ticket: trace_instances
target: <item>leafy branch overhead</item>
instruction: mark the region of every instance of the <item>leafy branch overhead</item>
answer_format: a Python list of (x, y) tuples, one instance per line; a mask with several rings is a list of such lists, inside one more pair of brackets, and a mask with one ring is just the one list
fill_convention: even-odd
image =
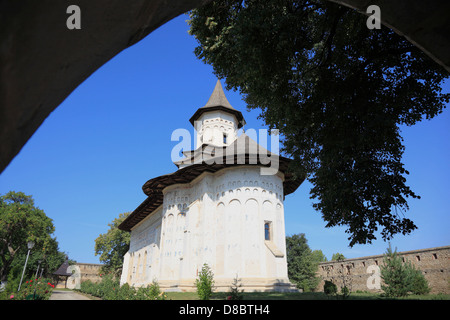
[(314, 208), (321, 213), (328, 227), (344, 225), (349, 236), (350, 246), (359, 243), (369, 243), (376, 238), (375, 234), (380, 226), (383, 239), (388, 240), (397, 233), (408, 234), (417, 226), (403, 214), (408, 210), (407, 198), (420, 198), (406, 184), (407, 171), (402, 162), (404, 148), (399, 125), (411, 126), (425, 118), (430, 119), (441, 113), (449, 99), (449, 93), (442, 93), (441, 86), (448, 73), (407, 40), (386, 27), (370, 30), (366, 26), (366, 16), (328, 1), (308, 0), (293, 0), (243, 1), (229, 0), (214, 2), (190, 12), (190, 33), (199, 41), (194, 53), (198, 58), (213, 66), (215, 74), (220, 78), (226, 78), (227, 89), (239, 90), (250, 109), (261, 109), (260, 116), (270, 128), (278, 128), (283, 138), (283, 152), (294, 159), (293, 171), (300, 176), (305, 175), (312, 184), (311, 198), (315, 199)]

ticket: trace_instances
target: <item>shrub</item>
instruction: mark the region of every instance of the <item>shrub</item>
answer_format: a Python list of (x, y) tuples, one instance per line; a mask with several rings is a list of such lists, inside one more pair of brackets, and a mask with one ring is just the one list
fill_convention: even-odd
[(93, 283), (91, 280), (87, 280), (80, 283), (80, 291), (94, 296), (98, 296), (97, 293), (97, 284)]
[(341, 289), (341, 295), (342, 299), (347, 299), (349, 297), (350, 293), (350, 291), (347, 286), (343, 286)]
[(118, 292), (116, 298), (118, 300), (134, 300), (135, 293), (135, 289), (127, 283), (124, 283), (118, 290)]
[(167, 297), (165, 293), (161, 291), (159, 285), (156, 280), (153, 280), (152, 284), (148, 287), (148, 294), (149, 299), (154, 300), (163, 300), (167, 299)]
[(158, 283), (154, 280), (151, 285), (145, 287), (135, 288), (126, 283), (121, 286), (118, 279), (112, 274), (102, 276), (101, 282), (97, 283), (93, 283), (89, 280), (82, 282), (80, 287), (80, 291), (100, 298), (104, 300), (162, 300), (167, 299), (166, 294), (160, 290)]
[(239, 290), (239, 288), (243, 285), (238, 283), (240, 282), (236, 274), (236, 276), (233, 281), (232, 285), (230, 288), (229, 296), (226, 298), (229, 300), (242, 300), (243, 298), (243, 294), (242, 294), (244, 290)]
[(430, 289), (427, 281), (421, 271), (417, 269), (410, 263), (408, 265), (409, 282), (408, 291), (412, 293), (417, 295), (426, 294), (430, 292)]
[(43, 278), (38, 278), (36, 279), (31, 279), (22, 284), (21, 288), (19, 292), (13, 292), (6, 297), (11, 300), (48, 300), (52, 293), (55, 286), (51, 283), (49, 279)]
[(198, 278), (196, 279), (195, 284), (197, 288), (197, 293), (200, 299), (203, 300), (209, 300), (210, 296), (211, 296), (214, 284), (213, 273), (209, 266), (205, 263), (202, 268), (201, 272), (198, 274)]
[(333, 282), (325, 280), (324, 287), (324, 293), (328, 296), (336, 295), (337, 293), (337, 287)]

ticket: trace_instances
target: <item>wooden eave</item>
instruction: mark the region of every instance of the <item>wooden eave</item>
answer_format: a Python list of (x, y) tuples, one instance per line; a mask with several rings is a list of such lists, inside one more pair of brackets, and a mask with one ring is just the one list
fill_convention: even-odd
[[(191, 165), (180, 169), (170, 174), (160, 176), (149, 180), (144, 184), (142, 188), (144, 192), (148, 197), (119, 225), (119, 229), (125, 231), (130, 231), (138, 223), (147, 217), (163, 203), (163, 190), (167, 187), (176, 184), (186, 184), (191, 182), (202, 174), (206, 172), (214, 173), (226, 168), (234, 167), (243, 165), (248, 166), (269, 167), (269, 165), (263, 165), (258, 160), (256, 164), (251, 164), (250, 160), (258, 159), (257, 154), (245, 154), (245, 164), (236, 164), (239, 155), (234, 155), (234, 159), (233, 164), (227, 164), (226, 156), (223, 157), (221, 165), (211, 160), (212, 164), (200, 163)], [(292, 193), (298, 188), (305, 178), (295, 179), (288, 169), (289, 164), (292, 160), (279, 155), (279, 170), (284, 174), (285, 178), (283, 185), (285, 195)]]

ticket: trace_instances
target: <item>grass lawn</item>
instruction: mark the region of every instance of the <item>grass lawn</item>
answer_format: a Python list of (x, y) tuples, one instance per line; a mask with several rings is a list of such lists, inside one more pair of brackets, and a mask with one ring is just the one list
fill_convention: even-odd
[[(291, 293), (269, 292), (247, 292), (242, 294), (244, 295), (244, 300), (326, 300), (337, 299), (333, 297), (328, 297), (322, 292)], [(168, 298), (172, 300), (198, 300), (198, 296), (196, 292), (166, 292)], [(388, 299), (379, 295), (381, 294), (364, 292), (365, 293), (351, 293), (348, 300), (385, 300)], [(428, 294), (430, 295), (411, 295), (400, 299), (422, 300), (450, 300), (450, 295), (444, 295), (442, 294), (434, 295)], [(212, 294), (211, 300), (226, 300), (226, 296), (230, 295), (226, 292), (217, 292)]]

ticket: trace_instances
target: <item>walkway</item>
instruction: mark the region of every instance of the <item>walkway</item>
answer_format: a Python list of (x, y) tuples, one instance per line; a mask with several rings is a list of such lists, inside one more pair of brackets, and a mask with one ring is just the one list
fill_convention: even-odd
[(91, 299), (81, 294), (77, 293), (73, 291), (61, 290), (53, 290), (53, 292), (49, 300), (91, 300)]

